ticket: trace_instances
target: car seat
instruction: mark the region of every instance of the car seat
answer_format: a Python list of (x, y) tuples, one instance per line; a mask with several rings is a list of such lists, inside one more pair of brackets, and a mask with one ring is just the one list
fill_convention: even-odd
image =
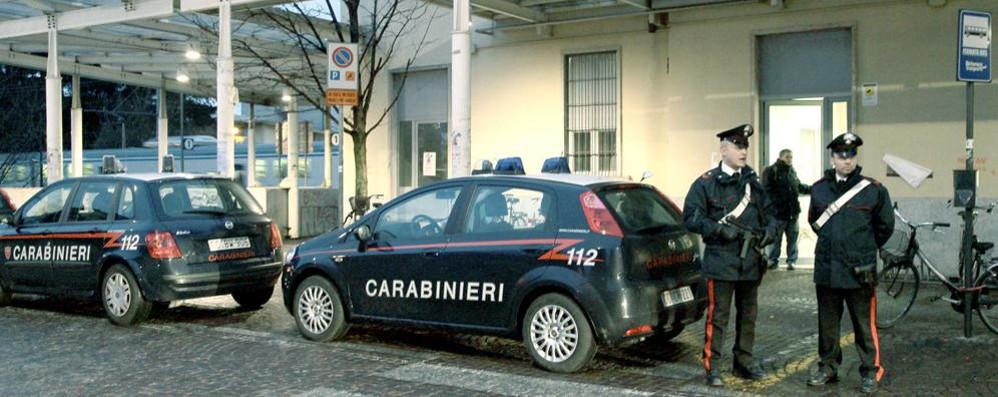
[(508, 211), (505, 197), (498, 193), (486, 197), (480, 205), (482, 209), (481, 214), (474, 231), (482, 233), (489, 233), (511, 231), (514, 227), (501, 218), (508, 215)]
[(93, 212), (88, 218), (88, 220), (105, 220), (111, 211), (112, 194), (108, 192), (101, 192), (96, 195), (92, 201), (91, 205)]
[(163, 196), (161, 200), (163, 207), (168, 214), (174, 215), (178, 215), (182, 213), (184, 205), (180, 196), (176, 192), (172, 192)]

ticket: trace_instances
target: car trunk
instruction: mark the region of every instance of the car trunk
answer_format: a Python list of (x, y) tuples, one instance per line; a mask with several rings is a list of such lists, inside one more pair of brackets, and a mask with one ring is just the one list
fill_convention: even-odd
[[(260, 257), (267, 257), (271, 255), (270, 241), (271, 235), (270, 222), (262, 216), (240, 216), (236, 217), (219, 216), (183, 221), (181, 228), (189, 230), (189, 234), (175, 234), (175, 238), (187, 262), (191, 264), (204, 263), (217, 263), (238, 262), (248, 259)], [(226, 222), (231, 222), (232, 229), (226, 227)]]

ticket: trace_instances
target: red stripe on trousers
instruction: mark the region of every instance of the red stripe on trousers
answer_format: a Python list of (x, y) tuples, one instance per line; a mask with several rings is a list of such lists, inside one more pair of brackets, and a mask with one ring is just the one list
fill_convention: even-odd
[(704, 351), (704, 366), (707, 371), (711, 370), (710, 364), (712, 337), (712, 323), (715, 304), (714, 291), (714, 279), (708, 279), (707, 290), (708, 288), (708, 299), (709, 303), (707, 311), (706, 328), (705, 332), (706, 336)]
[(876, 290), (874, 287), (871, 298), (870, 319), (871, 332), (875, 351), (875, 365), (878, 369), (876, 375), (876, 380), (879, 382), (882, 378), (885, 371), (880, 362), (880, 351), (878, 333), (876, 326)]

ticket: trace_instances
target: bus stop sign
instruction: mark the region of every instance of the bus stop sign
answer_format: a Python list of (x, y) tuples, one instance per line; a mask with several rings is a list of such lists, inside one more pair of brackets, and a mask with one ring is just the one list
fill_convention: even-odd
[(958, 60), (958, 80), (970, 82), (991, 82), (991, 13), (967, 10), (961, 10), (960, 14), (958, 38), (959, 45)]

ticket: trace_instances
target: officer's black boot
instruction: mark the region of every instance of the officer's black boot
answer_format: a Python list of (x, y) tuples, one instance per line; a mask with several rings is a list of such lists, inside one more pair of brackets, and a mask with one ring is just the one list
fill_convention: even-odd
[(714, 387), (721, 387), (725, 385), (725, 383), (720, 376), (720, 372), (716, 369), (713, 369), (706, 372), (706, 385)]

